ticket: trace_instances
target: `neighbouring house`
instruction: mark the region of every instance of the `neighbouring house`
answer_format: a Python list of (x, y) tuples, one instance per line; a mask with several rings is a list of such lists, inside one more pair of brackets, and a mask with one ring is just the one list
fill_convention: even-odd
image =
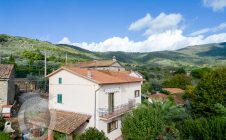
[(166, 91), (173, 97), (174, 101), (176, 104), (181, 106), (185, 105), (185, 101), (186, 102), (183, 98), (183, 96), (185, 92), (186, 91), (180, 88), (163, 88), (162, 90)]
[(107, 70), (120, 71), (124, 71), (129, 73), (131, 77), (132, 76), (140, 78), (144, 78), (142, 77), (144, 76), (137, 71), (126, 71), (126, 70), (120, 62), (116, 60), (116, 56), (115, 58), (114, 56), (112, 60), (95, 60), (86, 62), (82, 62), (78, 63), (75, 65), (76, 67), (85, 68), (95, 69), (102, 70)]
[(168, 95), (157, 92), (158, 93), (152, 94), (148, 97), (148, 101), (152, 103), (154, 103), (152, 102), (156, 100), (159, 101), (166, 101), (168, 99)]
[(29, 92), (37, 90), (37, 82), (38, 81), (34, 80), (33, 81), (26, 78), (15, 78), (15, 83), (20, 91), (21, 92)]
[(73, 133), (80, 133), (89, 127), (95, 127), (99, 130), (102, 130), (110, 140), (113, 140), (121, 136), (121, 124), (122, 116), (127, 112), (141, 103), (141, 85), (144, 79), (136, 77), (130, 75), (129, 72), (121, 71), (108, 70), (99, 69), (81, 68), (73, 66), (65, 66), (53, 72), (47, 76), (49, 79), (49, 109), (56, 114), (55, 116), (57, 121), (55, 126), (49, 126), (49, 138), (53, 137), (52, 136), (52, 131), (56, 131), (67, 134), (69, 140), (71, 138)]
[(1, 106), (0, 108), (5, 105), (10, 105), (14, 103), (15, 93), (14, 74), (15, 76), (14, 71), (14, 65), (4, 64), (0, 64), (0, 106)]
[(169, 92), (171, 94), (176, 94), (174, 95), (178, 94), (182, 94), (185, 93), (185, 90), (184, 90), (180, 88), (162, 88), (162, 90)]
[(125, 71), (125, 68), (117, 61), (115, 57), (114, 56), (112, 60), (95, 60), (86, 62), (82, 62), (78, 63), (75, 65), (76, 67), (85, 68), (90, 68), (94, 69), (107, 70), (122, 71)]

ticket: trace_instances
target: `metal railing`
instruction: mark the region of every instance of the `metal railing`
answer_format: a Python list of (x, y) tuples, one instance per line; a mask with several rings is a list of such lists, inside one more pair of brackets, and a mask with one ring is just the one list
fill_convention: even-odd
[(105, 119), (110, 119), (110, 118), (118, 116), (127, 112), (136, 106), (136, 102), (134, 98), (133, 100), (129, 100), (128, 103), (113, 107), (112, 109), (104, 108), (99, 108), (99, 117)]

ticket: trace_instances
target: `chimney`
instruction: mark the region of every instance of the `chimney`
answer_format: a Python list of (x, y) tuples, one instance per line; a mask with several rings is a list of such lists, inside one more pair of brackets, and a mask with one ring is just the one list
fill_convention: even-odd
[(92, 74), (90, 69), (88, 69), (87, 73), (87, 77), (90, 79), (92, 79)]
[(114, 55), (112, 60), (115, 61), (113, 62), (117, 61), (115, 56)]

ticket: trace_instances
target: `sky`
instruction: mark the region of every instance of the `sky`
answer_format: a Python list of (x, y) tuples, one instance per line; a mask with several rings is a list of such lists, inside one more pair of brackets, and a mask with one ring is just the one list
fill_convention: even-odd
[(115, 51), (138, 52), (147, 52), (167, 50), (176, 50), (187, 46), (211, 43), (226, 42), (226, 0), (0, 0), (0, 34), (7, 34), (15, 36), (20, 36), (47, 41), (54, 43), (59, 43), (75, 45), (91, 51)]

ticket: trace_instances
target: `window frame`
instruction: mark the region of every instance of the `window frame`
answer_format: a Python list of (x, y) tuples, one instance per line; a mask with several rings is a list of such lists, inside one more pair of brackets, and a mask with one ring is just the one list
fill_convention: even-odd
[(140, 90), (135, 90), (134, 93), (135, 98), (140, 97)]
[(57, 102), (58, 104), (62, 104), (63, 100), (63, 96), (62, 98), (63, 95), (61, 94), (57, 94)]
[[(107, 133), (110, 133), (115, 130), (118, 129), (118, 120), (114, 120), (108, 123), (107, 124)], [(112, 126), (114, 122), (115, 124), (115, 128), (111, 128), (111, 124)]]
[(59, 77), (58, 80), (58, 84), (62, 84), (62, 77)]

